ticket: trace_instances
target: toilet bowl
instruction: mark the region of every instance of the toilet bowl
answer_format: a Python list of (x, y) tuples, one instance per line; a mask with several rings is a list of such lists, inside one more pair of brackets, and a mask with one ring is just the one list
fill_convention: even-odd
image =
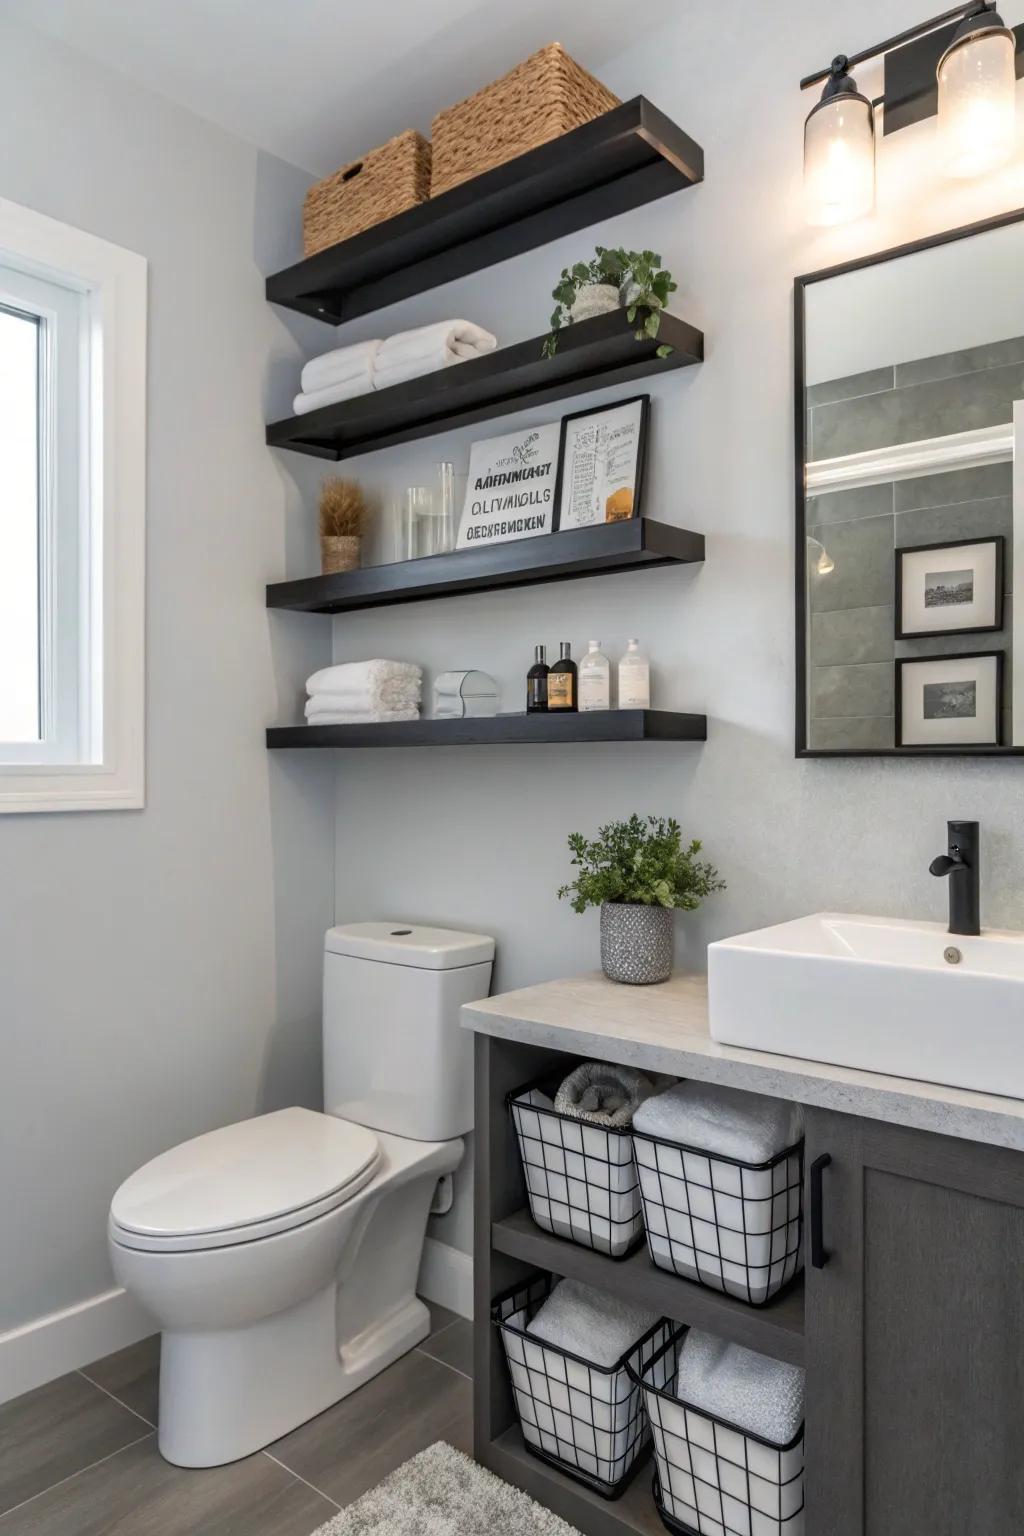
[(415, 1291), (426, 1225), (437, 1181), (459, 1165), (472, 1119), (470, 1036), (458, 1028), (459, 1004), (488, 994), (493, 943), (478, 936), (383, 924), (360, 924), (328, 933), (325, 963), (325, 1091), (331, 1114), (292, 1107), (214, 1130), (161, 1154), (125, 1181), (112, 1200), (108, 1224), (109, 1249), (116, 1280), (149, 1310), (162, 1331), (158, 1444), (165, 1459), (184, 1467), (209, 1467), (250, 1455), (352, 1392), (428, 1335), (430, 1317)]

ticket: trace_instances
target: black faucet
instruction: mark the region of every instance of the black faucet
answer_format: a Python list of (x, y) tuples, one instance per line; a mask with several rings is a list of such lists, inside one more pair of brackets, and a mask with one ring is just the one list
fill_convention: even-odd
[(949, 933), (964, 935), (978, 935), (980, 931), (980, 850), (979, 823), (974, 821), (948, 821), (948, 854), (937, 857), (929, 866), (931, 874), (938, 877), (949, 876)]

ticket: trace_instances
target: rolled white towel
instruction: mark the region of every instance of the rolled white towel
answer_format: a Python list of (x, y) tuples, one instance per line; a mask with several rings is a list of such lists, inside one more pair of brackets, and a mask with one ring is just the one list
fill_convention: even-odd
[(633, 1123), (634, 1115), (644, 1100), (655, 1091), (655, 1086), (645, 1074), (631, 1068), (600, 1062), (587, 1062), (576, 1067), (564, 1080), (556, 1093), (555, 1108), (557, 1112), (598, 1125), (618, 1129), (626, 1129)]
[(422, 668), (414, 664), (379, 658), (366, 661), (337, 664), (314, 672), (306, 681), (306, 693), (311, 696), (318, 693), (344, 693), (364, 689), (378, 689), (382, 684), (400, 680), (408, 685), (422, 686)]
[(387, 371), (399, 364), (403, 365), (414, 359), (430, 358), (439, 353), (450, 354), (452, 360), (482, 355), (497, 347), (497, 339), (493, 334), (470, 322), (460, 319), (452, 319), (438, 322), (395, 334), (384, 341), (375, 356), (374, 365), (375, 371)]
[(415, 720), (419, 718), (419, 707), (411, 707), (406, 709), (394, 710), (370, 710), (344, 711), (327, 710), (310, 712), (307, 708), (307, 724), (312, 725), (376, 723), (384, 723), (407, 720)]
[(803, 1113), (800, 1106), (727, 1087), (686, 1080), (646, 1100), (636, 1112), (633, 1121), (634, 1131), (691, 1146), (712, 1154), (755, 1165), (765, 1163), (797, 1143), (803, 1135)]
[(326, 406), (357, 398), (373, 391), (376, 385), (368, 365), (360, 374), (343, 381), (324, 387), (312, 392), (301, 392), (293, 399), (293, 409), (296, 415), (302, 415)]
[(555, 1287), (528, 1325), (527, 1332), (539, 1340), (569, 1351), (596, 1365), (607, 1368), (617, 1364), (660, 1319), (658, 1315), (600, 1290), (566, 1278)]
[(692, 1328), (687, 1332), (679, 1358), (676, 1385), (677, 1399), (762, 1437), (778, 1447), (792, 1442), (804, 1419), (805, 1373), (801, 1367), (772, 1359)]
[(330, 350), (309, 360), (302, 369), (301, 388), (304, 393), (313, 393), (322, 389), (366, 374), (368, 366), (372, 375), (372, 362), (382, 344), (381, 340), (377, 339)]

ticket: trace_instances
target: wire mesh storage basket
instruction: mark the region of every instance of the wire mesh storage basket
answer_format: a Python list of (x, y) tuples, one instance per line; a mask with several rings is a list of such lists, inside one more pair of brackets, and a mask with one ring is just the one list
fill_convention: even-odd
[(511, 1092), (507, 1100), (516, 1130), (531, 1213), (538, 1226), (551, 1233), (616, 1258), (626, 1257), (642, 1241), (643, 1223), (640, 1192), (630, 1131), (601, 1127), (553, 1110), (552, 1103), (558, 1080), (543, 1079)]
[(646, 1412), (653, 1434), (656, 1468), (653, 1496), (664, 1525), (678, 1536), (804, 1536), (804, 1425), (787, 1445), (780, 1446), (679, 1400), (675, 1394), (679, 1352), (687, 1329), (677, 1329), (645, 1365), (629, 1367), (632, 1380), (642, 1386)]
[[(659, 1370), (650, 1370), (654, 1357), (664, 1357), (664, 1346), (671, 1338), (675, 1324), (660, 1322), (614, 1365), (605, 1368), (527, 1333), (527, 1325), (557, 1282), (544, 1273), (499, 1295), (492, 1305), (492, 1320), (500, 1331), (512, 1381), (516, 1405), (525, 1442), (533, 1453), (610, 1500), (621, 1495), (638, 1469), (650, 1439), (640, 1383), (641, 1372), (659, 1380)], [(626, 1368), (632, 1362), (635, 1376)]]
[(794, 1278), (802, 1264), (803, 1141), (764, 1164), (753, 1165), (634, 1131), (633, 1142), (649, 1250), (655, 1266), (761, 1306)]

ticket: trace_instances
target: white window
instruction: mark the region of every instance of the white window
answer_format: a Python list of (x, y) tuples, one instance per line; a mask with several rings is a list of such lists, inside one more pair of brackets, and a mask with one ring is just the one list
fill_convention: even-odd
[(137, 255), (0, 199), (0, 812), (136, 808), (144, 804), (144, 597), (146, 262)]

